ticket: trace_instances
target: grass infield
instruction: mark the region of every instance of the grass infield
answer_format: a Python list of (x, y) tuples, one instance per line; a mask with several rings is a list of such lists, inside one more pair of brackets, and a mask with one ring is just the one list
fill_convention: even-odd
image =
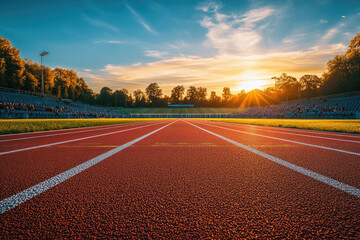
[(305, 129), (325, 131), (339, 132), (350, 133), (360, 133), (360, 120), (335, 120), (327, 119), (323, 120), (305, 119), (204, 119), (211, 121), (223, 122), (243, 124), (257, 125), (279, 127), (292, 128)]
[(89, 127), (96, 126), (109, 125), (130, 123), (151, 121), (158, 120), (153, 118), (133, 119), (126, 118), (124, 119), (119, 118), (115, 119), (26, 119), (4, 120), (0, 120), (0, 134), (23, 133), (28, 132), (32, 132), (53, 130), (74, 128)]

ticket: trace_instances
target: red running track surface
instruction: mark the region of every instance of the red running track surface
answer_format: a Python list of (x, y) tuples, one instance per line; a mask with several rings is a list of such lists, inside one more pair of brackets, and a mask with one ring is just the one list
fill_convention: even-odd
[[(171, 120), (172, 124), (119, 152), (48, 190), (1, 214), (0, 229), (0, 238), (23, 238), (27, 239), (50, 238), (161, 238), (171, 239), (208, 238), (224, 239), (235, 238), (299, 238), (360, 239), (360, 201), (358, 197), (340, 190), (294, 171), (219, 138), (189, 124), (193, 124), (225, 137), (356, 188), (360, 188), (359, 169), (359, 156), (251, 135), (205, 125), (201, 121), (187, 120)], [(151, 126), (91, 139), (4, 155), (0, 155), (1, 183), (1, 196), (2, 200), (121, 145), (167, 125), (169, 120)], [(342, 149), (350, 149), (357, 152), (356, 143), (338, 141), (335, 146), (331, 140), (309, 138), (278, 133), (261, 131), (262, 127), (248, 128), (237, 124), (205, 123), (245, 131)], [(39, 138), (34, 144), (45, 144), (48, 140)], [(351, 139), (344, 136), (330, 136), (341, 139)], [(73, 138), (78, 138), (85, 135), (78, 133)], [(317, 134), (298, 131), (299, 134)], [(102, 131), (90, 133), (94, 136)], [(64, 139), (72, 138), (68, 135)]]

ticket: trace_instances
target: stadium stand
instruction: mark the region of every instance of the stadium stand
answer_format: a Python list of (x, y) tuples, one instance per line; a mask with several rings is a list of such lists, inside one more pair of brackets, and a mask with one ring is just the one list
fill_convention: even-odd
[(53, 96), (36, 94), (31, 92), (21, 91), (14, 89), (0, 88), (0, 118), (4, 119), (31, 118), (113, 118), (117, 117), (118, 118), (124, 117), (126, 115), (114, 113), (111, 108), (89, 105), (78, 102), (74, 102), (67, 100), (59, 100)]
[(351, 119), (360, 118), (360, 92), (353, 92), (349, 93), (339, 94), (313, 98), (304, 100), (303, 99), (295, 101), (287, 102), (278, 105), (274, 105), (263, 107), (254, 107), (243, 113), (236, 114), (236, 117), (241, 118), (275, 118), (318, 119)]
[(356, 92), (325, 96), (308, 99), (304, 99), (282, 103), (282, 104), (263, 107), (253, 107), (244, 112), (233, 114), (132, 114), (123, 114), (115, 113), (112, 108), (98, 106), (94, 106), (78, 102), (73, 102), (70, 100), (59, 100), (53, 96), (13, 89), (0, 88), (0, 118), (4, 119), (31, 118), (121, 118), (125, 117), (140, 118), (232, 118), (276, 118), (317, 119), (360, 119), (360, 92)]

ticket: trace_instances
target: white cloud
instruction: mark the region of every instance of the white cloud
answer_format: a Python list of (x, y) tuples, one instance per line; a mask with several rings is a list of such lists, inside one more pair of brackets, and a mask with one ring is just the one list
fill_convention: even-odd
[(85, 15), (83, 15), (83, 19), (91, 24), (95, 26), (101, 27), (111, 30), (115, 32), (118, 32), (118, 29), (115, 27), (103, 21), (99, 20), (92, 19)]
[(328, 42), (330, 40), (338, 33), (339, 29), (336, 27), (332, 27), (334, 28), (329, 29), (326, 33), (321, 39), (322, 42)]
[(320, 19), (319, 23), (322, 24), (329, 22), (327, 21), (329, 20), (321, 19)]
[(254, 53), (257, 48), (259, 43), (262, 39), (262, 36), (257, 31), (261, 31), (262, 27), (256, 28), (255, 23), (256, 23), (270, 16), (274, 13), (274, 9), (263, 7), (265, 8), (254, 9), (249, 11), (242, 15), (232, 15), (230, 16), (216, 12), (214, 17), (205, 16), (200, 23), (200, 25), (208, 29), (207, 38), (208, 36), (208, 42), (215, 48), (219, 49), (219, 53), (247, 54)]
[(202, 11), (205, 12), (216, 12), (222, 7), (220, 3), (216, 3), (216, 2), (212, 0), (207, 0), (209, 1), (206, 1), (201, 4), (200, 5), (197, 9)]
[(167, 45), (170, 47), (170, 48), (178, 50), (184, 48), (188, 46), (183, 40), (179, 40), (181, 41), (176, 41), (173, 43)]
[(345, 17), (347, 16), (342, 16), (343, 19), (347, 18)]
[(268, 17), (274, 13), (274, 9), (268, 8), (269, 7), (265, 7), (263, 8), (255, 9), (251, 10), (243, 15), (243, 17), (241, 21), (245, 22), (247, 25), (252, 24), (256, 22), (260, 21)]
[(198, 86), (207, 87), (209, 91), (214, 90), (220, 93), (223, 87), (225, 86), (235, 89), (244, 81), (254, 79), (263, 81), (264, 85), (269, 84), (273, 84), (271, 77), (278, 76), (285, 72), (298, 78), (305, 74), (316, 74), (320, 75), (324, 72), (327, 60), (336, 54), (343, 53), (347, 46), (340, 44), (335, 44), (324, 47), (316, 46), (304, 51), (282, 52), (263, 54), (257, 54), (245, 56), (239, 56), (227, 54), (221, 54), (214, 57), (206, 58), (195, 56), (184, 55), (160, 60), (144, 64), (138, 63), (128, 66), (107, 65), (100, 71), (101, 75), (96, 75), (85, 72), (83, 76), (90, 79), (95, 90), (98, 90), (105, 85), (113, 89), (124, 87), (131, 91), (138, 88), (145, 89), (150, 82), (157, 82), (166, 94), (175, 86), (181, 83), (187, 88), (191, 85)]
[(117, 44), (128, 44), (128, 42), (116, 40), (101, 40), (93, 42), (96, 44), (102, 43)]
[(169, 53), (167, 52), (162, 52), (155, 50), (146, 50), (145, 53), (146, 57), (147, 56), (158, 58), (163, 58)]
[(147, 30), (153, 34), (159, 34), (151, 28), (150, 27), (137, 12), (128, 5), (125, 6), (132, 12), (132, 13), (136, 18), (139, 23)]

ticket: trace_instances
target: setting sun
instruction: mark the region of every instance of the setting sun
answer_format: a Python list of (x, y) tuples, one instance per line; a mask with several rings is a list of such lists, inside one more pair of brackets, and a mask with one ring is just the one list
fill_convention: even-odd
[(249, 80), (247, 81), (241, 82), (236, 88), (236, 90), (240, 91), (242, 90), (246, 90), (244, 91), (248, 92), (255, 89), (260, 89), (262, 88), (267, 84), (266, 81), (262, 80)]

